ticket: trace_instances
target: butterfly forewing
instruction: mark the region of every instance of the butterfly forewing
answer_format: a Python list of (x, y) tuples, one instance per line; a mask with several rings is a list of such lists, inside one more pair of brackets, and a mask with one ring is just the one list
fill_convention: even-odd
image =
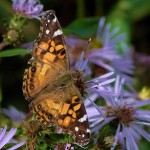
[(48, 64), (54, 67), (54, 65), (58, 67), (58, 69), (68, 69), (69, 67), (68, 57), (66, 51), (66, 45), (63, 34), (62, 30), (56, 16), (55, 15), (53, 11), (46, 11), (44, 15), (41, 20), (40, 32), (38, 37), (36, 41), (34, 42), (33, 53), (32, 52), (33, 57), (34, 57), (42, 61), (43, 62)]
[(62, 30), (56, 17), (53, 11), (47, 11), (41, 20), (40, 32), (38, 38), (35, 40), (32, 51), (32, 59), (28, 62), (31, 66), (27, 69), (25, 71), (24, 75), (23, 88), (23, 92), (25, 96), (26, 99), (31, 100), (40, 92), (42, 91), (42, 89), (51, 84), (64, 72), (69, 69), (69, 63), (68, 56), (66, 52), (66, 46)]

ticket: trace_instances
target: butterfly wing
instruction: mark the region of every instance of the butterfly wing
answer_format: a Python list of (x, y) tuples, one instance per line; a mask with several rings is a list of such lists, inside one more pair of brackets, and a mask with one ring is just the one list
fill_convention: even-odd
[[(66, 50), (66, 46), (60, 25), (53, 11), (47, 11), (41, 21), (40, 34), (34, 44), (32, 51), (32, 58), (29, 62), (30, 66), (25, 72), (23, 84), (23, 91), (26, 99), (31, 100), (31, 104), (30, 105), (32, 109), (36, 115), (37, 119), (43, 124), (47, 126), (55, 125), (61, 128), (63, 132), (69, 133), (75, 138), (75, 142), (81, 146), (85, 145), (89, 142), (90, 134), (87, 115), (82, 99), (81, 95), (78, 89), (74, 84), (74, 82), (71, 78), (71, 71), (69, 71), (69, 62)], [(69, 78), (66, 72), (70, 73)], [(66, 78), (67, 84), (63, 78)], [(62, 79), (62, 75), (64, 75)]]
[(38, 37), (34, 43), (32, 56), (34, 57), (32, 58), (36, 58), (45, 63), (50, 65), (51, 66), (57, 66), (57, 70), (61, 68), (69, 69), (69, 59), (65, 59), (68, 57), (66, 51), (66, 45), (61, 27), (54, 12), (55, 11), (50, 10), (50, 11), (45, 12), (41, 20), (40, 32)]
[(87, 115), (84, 105), (82, 101), (82, 98), (78, 90), (74, 84), (72, 83), (67, 86), (63, 88), (63, 91), (60, 87), (46, 94), (40, 95), (36, 100), (32, 102), (32, 107), (35, 113), (36, 113), (36, 117), (44, 123), (42, 124), (51, 125), (55, 124), (58, 128), (62, 129), (62, 132), (68, 133), (72, 135), (74, 138), (76, 143), (79, 145), (83, 146), (88, 144), (89, 142), (90, 137), (90, 133)]
[(32, 51), (32, 59), (28, 62), (31, 66), (27, 69), (25, 70), (23, 82), (23, 92), (25, 96), (25, 98), (29, 100), (34, 98), (39, 93), (47, 86), (51, 84), (65, 71), (69, 69), (69, 61), (68, 56), (66, 50), (66, 46), (63, 34), (59, 23), (53, 11), (46, 11), (44, 15), (41, 20), (40, 32), (38, 37), (34, 43)]

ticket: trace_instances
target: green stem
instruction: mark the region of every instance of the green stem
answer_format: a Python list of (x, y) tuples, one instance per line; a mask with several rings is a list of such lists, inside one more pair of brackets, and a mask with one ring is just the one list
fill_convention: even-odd
[(77, 0), (77, 18), (81, 18), (85, 17), (85, 1), (83, 0)]

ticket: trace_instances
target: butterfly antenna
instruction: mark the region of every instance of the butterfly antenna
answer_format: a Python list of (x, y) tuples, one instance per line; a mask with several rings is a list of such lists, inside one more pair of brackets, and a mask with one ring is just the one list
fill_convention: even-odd
[[(84, 56), (86, 52), (89, 48), (91, 43), (91, 37), (90, 39), (89, 37), (88, 44), (85, 50), (83, 50), (80, 56), (80, 59), (78, 60), (80, 60), (77, 65), (78, 67), (77, 66), (78, 70), (82, 71), (80, 70), (84, 70), (83, 69), (86, 65), (88, 63), (88, 59), (85, 59), (84, 61)], [(83, 64), (84, 64), (84, 65), (83, 66)]]
[(87, 52), (90, 48), (92, 39), (90, 38), (89, 37), (88, 44), (86, 50)]

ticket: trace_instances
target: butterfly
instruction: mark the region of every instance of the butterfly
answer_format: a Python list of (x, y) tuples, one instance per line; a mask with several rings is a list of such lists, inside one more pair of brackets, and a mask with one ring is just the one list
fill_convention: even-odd
[(25, 70), (23, 81), (23, 92), (25, 97), (30, 103), (30, 107), (34, 112), (38, 120), (43, 124), (50, 126), (55, 126), (62, 129), (62, 131), (73, 136), (77, 145), (83, 146), (88, 144), (90, 139), (90, 131), (89, 127), (87, 114), (83, 102), (83, 97), (84, 83), (81, 71), (76, 70), (72, 71), (70, 68), (69, 57), (63, 33), (60, 25), (54, 11), (50, 10), (45, 12), (41, 19), (41, 23), (39, 36), (37, 38), (34, 42), (32, 50), (32, 57), (28, 63), (30, 64), (29, 68)]

